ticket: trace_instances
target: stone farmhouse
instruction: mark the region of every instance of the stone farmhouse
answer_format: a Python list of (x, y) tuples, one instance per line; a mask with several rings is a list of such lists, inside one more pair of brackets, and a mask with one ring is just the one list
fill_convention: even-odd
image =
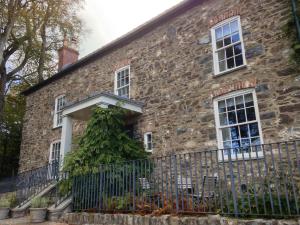
[(59, 71), (48, 79), (23, 92), (26, 97), (26, 112), (24, 123), (20, 161), (20, 171), (26, 171), (52, 161), (72, 150), (72, 142), (82, 133), (94, 107), (108, 107), (122, 102), (121, 106), (129, 111), (126, 121), (129, 134), (144, 141), (146, 150), (158, 156), (173, 153), (198, 151), (204, 149), (231, 148), (296, 139), (300, 137), (300, 78), (289, 58), (291, 44), (282, 29), (292, 17), (289, 1), (279, 0), (186, 0), (153, 19), (78, 61), (78, 52), (66, 41), (59, 51)]

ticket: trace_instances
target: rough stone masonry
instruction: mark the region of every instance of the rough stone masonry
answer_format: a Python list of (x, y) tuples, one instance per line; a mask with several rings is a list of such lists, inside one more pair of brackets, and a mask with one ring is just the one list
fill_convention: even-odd
[[(61, 128), (53, 129), (53, 115), (55, 100), (57, 96), (65, 94), (67, 102), (74, 102), (100, 91), (114, 92), (115, 69), (130, 64), (130, 94), (132, 99), (144, 102), (143, 114), (137, 117), (134, 125), (136, 136), (141, 138), (144, 132), (153, 132), (154, 149), (153, 154), (160, 155), (175, 152), (198, 151), (204, 149), (217, 148), (217, 140), (213, 104), (214, 93), (223, 94), (234, 91), (238, 88), (245, 88), (254, 78), (258, 105), (264, 143), (300, 138), (300, 76), (290, 59), (290, 41), (285, 36), (282, 29), (291, 18), (290, 2), (281, 0), (270, 0), (266, 1), (256, 0), (214, 0), (204, 1), (199, 0), (199, 4), (175, 15), (170, 19), (154, 27), (142, 36), (127, 43), (70, 72), (65, 76), (55, 80), (27, 95), (20, 161), (20, 172), (45, 164), (49, 159), (50, 143), (61, 138)], [(226, 18), (233, 13), (240, 15), (247, 66), (219, 76), (213, 76), (213, 64), (211, 36), (210, 28), (213, 21)], [(83, 132), (86, 123), (76, 121), (72, 128), (75, 137)]]

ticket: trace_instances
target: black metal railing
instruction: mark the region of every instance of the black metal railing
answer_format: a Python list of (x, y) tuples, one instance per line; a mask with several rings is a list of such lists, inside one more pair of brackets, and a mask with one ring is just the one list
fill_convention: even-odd
[(257, 216), (273, 216), (286, 217), (299, 215), (300, 199), (299, 189), (300, 185), (300, 140), (271, 144), (267, 144), (251, 147), (220, 150), (201, 151), (127, 162), (118, 164), (100, 165), (97, 172), (74, 177), (72, 181), (73, 210), (78, 211), (119, 212), (170, 213), (217, 213), (242, 217)]
[(14, 177), (3, 179), (0, 182), (0, 193), (3, 194), (10, 192), (16, 192), (16, 200), (18, 205), (20, 206), (31, 200), (34, 196), (40, 192), (52, 183), (58, 179), (59, 169), (59, 161), (54, 161), (42, 167), (37, 168), (24, 172), (20, 173)]
[(72, 184), (72, 180), (71, 180), (68, 172), (61, 171), (59, 174), (59, 177), (57, 181), (56, 188), (55, 203), (55, 207), (56, 207), (66, 200), (71, 197)]
[(59, 161), (54, 161), (42, 167), (41, 167), (28, 171), (18, 174), (17, 178), (16, 187), (16, 192), (17, 202), (19, 206), (20, 206), (26, 203), (32, 199), (32, 198), (43, 190), (47, 187), (52, 183), (57, 181), (59, 173)]

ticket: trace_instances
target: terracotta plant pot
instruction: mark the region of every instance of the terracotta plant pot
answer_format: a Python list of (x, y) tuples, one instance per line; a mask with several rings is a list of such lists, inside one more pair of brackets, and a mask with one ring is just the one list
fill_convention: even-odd
[(10, 209), (8, 208), (0, 208), (0, 220), (7, 219), (9, 216)]
[(47, 208), (30, 208), (30, 221), (33, 223), (44, 222), (46, 220)]

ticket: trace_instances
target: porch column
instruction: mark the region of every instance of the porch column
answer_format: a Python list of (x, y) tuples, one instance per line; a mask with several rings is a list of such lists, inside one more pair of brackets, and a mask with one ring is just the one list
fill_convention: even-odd
[(62, 120), (62, 125), (61, 142), (61, 162), (63, 162), (65, 155), (71, 150), (72, 142), (72, 118), (69, 116), (64, 116)]

